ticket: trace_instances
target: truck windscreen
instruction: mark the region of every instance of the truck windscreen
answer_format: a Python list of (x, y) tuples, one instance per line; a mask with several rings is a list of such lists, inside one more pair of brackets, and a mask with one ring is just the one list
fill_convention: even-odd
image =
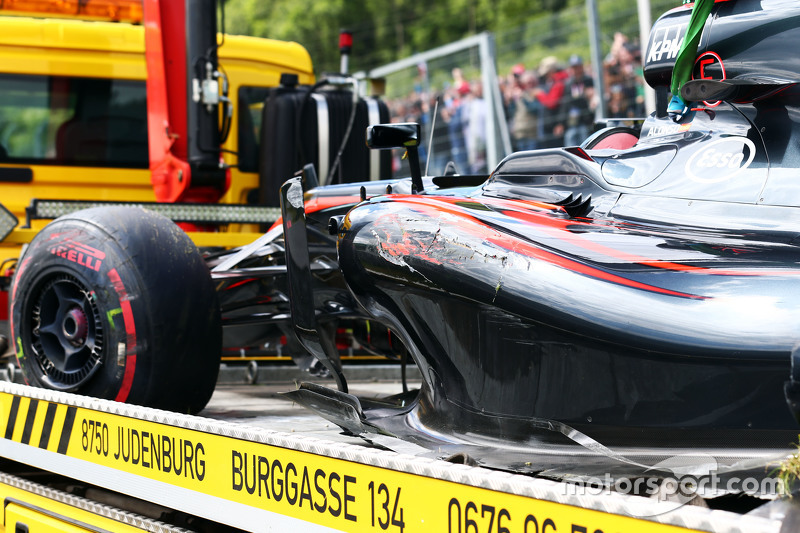
[(146, 88), (143, 81), (47, 76), (0, 74), (0, 161), (11, 163), (138, 168), (148, 168)]

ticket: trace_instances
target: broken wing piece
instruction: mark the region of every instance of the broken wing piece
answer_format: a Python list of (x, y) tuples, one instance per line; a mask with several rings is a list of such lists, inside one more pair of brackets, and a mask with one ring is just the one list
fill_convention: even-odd
[(355, 436), (363, 436), (368, 433), (374, 433), (376, 430), (365, 427), (366, 418), (361, 407), (359, 400), (356, 396), (311, 383), (304, 382), (299, 384), (297, 390), (281, 393), (285, 398), (295, 402), (311, 410)]
[(320, 361), (332, 374), (340, 391), (347, 392), (347, 386), (345, 378), (340, 367), (336, 362), (335, 346), (319, 336), (317, 325), (316, 314), (312, 289), (312, 279), (308, 249), (303, 192), (301, 178), (296, 176), (281, 186), (281, 206), (285, 243), (285, 247), (291, 314), (294, 331), (303, 347)]
[[(370, 442), (381, 436), (386, 437), (394, 437), (393, 434), (372, 423), (368, 420), (360, 401), (356, 396), (312, 383), (301, 382), (296, 390), (282, 393), (283, 397), (301, 405), (340, 427), (351, 435), (360, 437)], [(407, 409), (398, 409), (396, 413), (404, 414)], [(393, 444), (402, 444), (401, 440)]]

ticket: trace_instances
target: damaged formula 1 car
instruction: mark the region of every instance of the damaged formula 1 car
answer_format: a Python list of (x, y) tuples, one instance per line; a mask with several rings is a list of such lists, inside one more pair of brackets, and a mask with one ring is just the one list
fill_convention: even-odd
[[(422, 373), (421, 391), (380, 404), (308, 384), (288, 396), (316, 410), (350, 432), (392, 448), (444, 457), (467, 457), (485, 466), (564, 478), (600, 475), (643, 476), (681, 450), (708, 456), (717, 472), (757, 471), (764, 477), (766, 457), (785, 455), (797, 437), (800, 408), (800, 186), (800, 61), (781, 52), (800, 45), (800, 7), (794, 2), (739, 1), (717, 3), (704, 31), (693, 78), (684, 88), (684, 100), (696, 102), (693, 115), (678, 123), (658, 113), (646, 119), (639, 133), (621, 127), (603, 130), (578, 147), (519, 152), (501, 162), (486, 182), (470, 190), (444, 195), (420, 180), (413, 193), (372, 196), (332, 223), (338, 236), (338, 264), (351, 293), (369, 316), (384, 324), (401, 339)], [(649, 84), (658, 89), (670, 84), (672, 43), (685, 29), (690, 10), (679, 7), (660, 18), (653, 28), (644, 74)], [(294, 214), (286, 228), (288, 253), (299, 258), (289, 264), (305, 265), (302, 243), (289, 238), (303, 218), (298, 181), (284, 185), (284, 200)], [(372, 128), (374, 147), (413, 145), (414, 132), (403, 125)], [(297, 265), (289, 275), (308, 280), (308, 271)], [(306, 320), (297, 329), (306, 332), (313, 324)]]
[[(656, 112), (638, 130), (608, 127), (579, 146), (517, 153), (502, 161), (487, 180), (455, 176), (422, 177), (413, 156), (420, 137), (416, 125), (373, 126), (370, 141), (374, 148), (407, 147), (412, 160), (412, 179), (315, 188), (309, 170), (282, 186), (283, 226), (242, 250), (209, 261), (217, 292), (202, 269), (193, 265), (191, 275), (171, 274), (144, 291), (135, 275), (113, 277), (93, 261), (111, 282), (96, 290), (81, 270), (45, 279), (47, 264), (36, 269), (24, 257), (12, 289), (39, 295), (13, 304), (14, 334), (26, 354), (46, 353), (51, 342), (64, 369), (71, 358), (85, 365), (66, 373), (89, 384), (88, 372), (108, 372), (113, 384), (92, 394), (147, 393), (124, 368), (92, 363), (112, 345), (122, 362), (131, 340), (152, 343), (166, 335), (164, 324), (179, 327), (205, 354), (220, 346), (218, 299), (230, 326), (257, 325), (295, 334), (301, 345), (335, 377), (339, 391), (306, 383), (286, 396), (313, 409), (355, 435), (394, 450), (473, 461), (486, 466), (565, 479), (587, 478), (610, 472), (622, 478), (690, 468), (736, 475), (759, 472), (772, 457), (783, 457), (797, 436), (800, 407), (800, 186), (800, 61), (781, 52), (800, 47), (800, 7), (793, 0), (718, 2), (706, 26), (693, 81), (685, 85), (685, 100), (698, 102), (694, 115), (677, 124)], [(338, 364), (330, 324), (341, 318), (390, 332), (390, 343), (372, 343), (377, 354), (408, 352), (422, 373), (421, 389), (378, 401), (361, 400), (347, 393), (346, 374)], [(655, 22), (646, 56), (645, 77), (650, 85), (663, 90), (670, 82), (674, 44), (685, 30), (689, 9), (677, 8)], [(162, 407), (198, 412), (214, 389), (206, 369), (203, 380), (169, 390), (174, 398), (195, 394), (191, 406), (150, 395)], [(185, 240), (160, 226), (134, 239), (154, 243), (168, 234), (171, 244), (148, 247), (149, 261), (171, 266), (176, 250), (186, 249)], [(91, 225), (74, 215), (38, 241), (42, 244)], [(151, 293), (167, 301), (187, 291), (197, 295), (175, 311), (150, 302)], [(92, 243), (68, 241), (60, 252), (91, 255)], [(148, 310), (155, 315), (134, 332), (120, 325)], [(130, 228), (126, 222), (104, 213), (101, 225)], [(240, 305), (226, 291), (254, 291)], [(671, 457), (689, 450), (697, 461), (671, 462)]]

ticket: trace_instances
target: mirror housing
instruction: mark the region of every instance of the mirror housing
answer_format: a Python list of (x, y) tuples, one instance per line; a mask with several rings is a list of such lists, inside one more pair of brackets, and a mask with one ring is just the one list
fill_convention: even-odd
[(412, 192), (417, 193), (423, 190), (418, 150), (421, 135), (419, 123), (394, 123), (392, 124), (380, 124), (369, 126), (366, 131), (366, 143), (369, 148), (382, 150), (386, 149), (403, 148), (407, 150), (412, 181)]
[(366, 142), (368, 147), (372, 149), (386, 149), (415, 147), (419, 146), (420, 140), (420, 126), (416, 123), (395, 123), (393, 124), (380, 124), (369, 126), (366, 133)]
[(14, 229), (18, 224), (18, 219), (6, 208), (0, 203), (0, 241), (3, 241)]

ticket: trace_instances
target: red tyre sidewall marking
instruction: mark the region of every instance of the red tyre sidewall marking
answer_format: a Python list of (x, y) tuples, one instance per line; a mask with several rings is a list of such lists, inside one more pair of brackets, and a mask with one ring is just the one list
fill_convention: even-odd
[(126, 401), (130, 392), (135, 373), (136, 361), (136, 335), (135, 326), (132, 309), (130, 304), (129, 297), (116, 269), (112, 269), (108, 272), (108, 276), (113, 286), (119, 297), (127, 337), (126, 342), (126, 362), (125, 371), (120, 389), (114, 401), (122, 402)]
[[(17, 270), (13, 283), (11, 297), (12, 304), (15, 302), (16, 294), (20, 279), (28, 264), (32, 258), (28, 257), (23, 259), (22, 263)], [(19, 366), (22, 367), (22, 361), (20, 361), (21, 352), (17, 346), (18, 341), (15, 334), (14, 323), (14, 313), (11, 311), (9, 318), (9, 323), (11, 335), (12, 348), (14, 352)], [(26, 385), (30, 384), (24, 373), (22, 374)]]

